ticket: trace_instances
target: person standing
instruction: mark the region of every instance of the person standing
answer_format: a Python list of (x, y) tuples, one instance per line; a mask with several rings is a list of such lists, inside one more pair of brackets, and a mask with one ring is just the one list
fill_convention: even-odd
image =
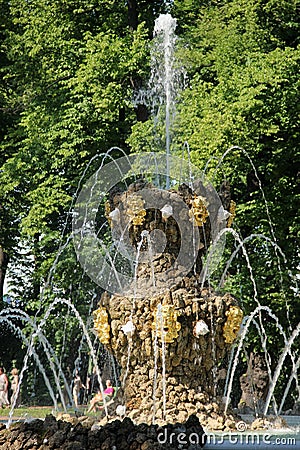
[(13, 368), (11, 372), (12, 377), (11, 384), (11, 389), (12, 393), (11, 398), (11, 403), (12, 405), (15, 401), (15, 407), (17, 407), (19, 402), (19, 400), (17, 397), (17, 396), (19, 397), (18, 392), (19, 380), (18, 369), (14, 368)]
[(7, 376), (5, 373), (3, 368), (1, 366), (0, 369), (0, 407), (2, 407), (9, 406), (8, 393), (8, 386), (9, 384)]
[(88, 394), (89, 398), (95, 394), (100, 390), (100, 388), (97, 371), (96, 367), (93, 367), (92, 375), (91, 373), (88, 377), (88, 385), (87, 383)]
[(75, 374), (73, 381), (73, 397), (75, 408), (78, 408), (79, 397), (81, 388), (84, 388), (85, 390), (85, 386), (82, 383), (79, 373), (78, 369), (76, 369)]

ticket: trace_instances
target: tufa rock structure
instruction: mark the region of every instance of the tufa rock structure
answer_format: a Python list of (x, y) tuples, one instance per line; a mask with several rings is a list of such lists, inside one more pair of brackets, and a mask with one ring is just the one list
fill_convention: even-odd
[(203, 258), (215, 237), (214, 233), (225, 227), (234, 214), (228, 186), (224, 185), (217, 199), (211, 196), (211, 188), (196, 182), (193, 190), (186, 185), (181, 185), (177, 191), (160, 190), (141, 180), (130, 186), (126, 192), (114, 191), (106, 205), (106, 212), (115, 240), (122, 242), (122, 251), (129, 256), (132, 249), (138, 250), (139, 257), (135, 269), (135, 278), (122, 295), (103, 294), (98, 309), (94, 313), (95, 328), (100, 340), (116, 358), (121, 367), (121, 388), (116, 402), (126, 406), (126, 415), (138, 423), (166, 423), (184, 422), (192, 414), (196, 414), (202, 424), (214, 429), (229, 429), (234, 424), (232, 416), (225, 418), (222, 413), (222, 402), (217, 397), (218, 366), (222, 363), (238, 333), (242, 318), (242, 313), (236, 300), (229, 294), (219, 295), (203, 283)]

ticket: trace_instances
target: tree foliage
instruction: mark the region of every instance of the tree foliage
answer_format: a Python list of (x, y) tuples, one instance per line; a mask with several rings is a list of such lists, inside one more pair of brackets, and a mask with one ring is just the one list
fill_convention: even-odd
[[(234, 227), (244, 242), (245, 251), (239, 250), (228, 270), (222, 286), (218, 284), (228, 259), (239, 243), (228, 234), (223, 264), (210, 280), (214, 286), (233, 293), (240, 301), (246, 314), (254, 310), (258, 303), (269, 306), (278, 317), (286, 329), (293, 329), (298, 323), (300, 305), (296, 278), (299, 268), (299, 103), (297, 99), (299, 95), (299, 2), (257, 1), (195, 2), (191, 1), (175, 2), (173, 13), (178, 19), (178, 56), (186, 67), (189, 81), (189, 85), (180, 95), (173, 127), (172, 151), (180, 156), (184, 141), (188, 142), (192, 162), (204, 170), (217, 187), (225, 177), (230, 183), (233, 200), (237, 203), (236, 217)], [(129, 141), (136, 151), (148, 150), (153, 146), (154, 124), (150, 121), (134, 126)], [(268, 342), (273, 361), (277, 358), (279, 348), (285, 345), (273, 319), (265, 315), (262, 320), (268, 330)], [(250, 349), (261, 350), (263, 345), (256, 331), (249, 334), (248, 344)]]
[[(1, 0), (1, 9), (5, 14), (1, 15), (1, 50), (3, 57), (1, 65), (2, 79), (0, 89), (1, 103), (0, 124), (1, 139), (0, 246), (10, 258), (10, 272), (18, 305), (30, 314), (42, 317), (47, 307), (56, 296), (71, 299), (81, 315), (88, 320), (91, 305), (96, 305), (97, 299), (91, 289), (91, 284), (78, 267), (72, 243), (68, 238), (70, 231), (70, 213), (83, 172), (90, 160), (116, 145), (128, 151), (125, 140), (137, 115), (131, 101), (134, 84), (147, 71), (147, 39), (151, 33), (145, 24), (147, 17), (149, 24), (156, 9), (163, 6), (155, 1), (150, 15), (149, 5), (141, 3), (134, 28), (128, 17), (136, 12), (134, 8), (129, 10), (125, 2), (95, 1), (58, 1), (44, 2), (37, 0), (30, 2)], [(48, 331), (57, 330), (51, 337), (52, 344), (60, 350), (60, 332), (64, 325), (66, 307), (61, 307), (57, 318), (51, 316), (47, 325)], [(70, 312), (66, 347), (70, 347), (70, 359), (75, 358), (78, 345), (78, 330)], [(91, 164), (87, 176), (96, 168)], [(48, 291), (49, 281), (52, 286), (52, 293)], [(102, 158), (98, 156), (95, 164)]]
[[(299, 33), (298, 6), (296, 2), (285, 2), (284, 6), (277, 2), (233, 2), (218, 3), (202, 7), (194, 25), (188, 24), (187, 31), (188, 42), (183, 50), (192, 76), (190, 88), (185, 91), (179, 117), (179, 136), (185, 134), (190, 146), (193, 162), (204, 164), (212, 156), (220, 158), (229, 147), (236, 146), (244, 148), (248, 155), (236, 148), (225, 157), (221, 167), (232, 184), (233, 194), (238, 203), (238, 224), (244, 238), (252, 232), (265, 233), (279, 244), (287, 257), (287, 265), (295, 274), (299, 253), (296, 243), (299, 236), (299, 193), (297, 187), (299, 180), (299, 129), (297, 125), (299, 118), (299, 108), (297, 100), (299, 93), (298, 69), (299, 65)], [(185, 43), (185, 26), (183, 22), (183, 39)], [(211, 160), (211, 172), (216, 164)], [(180, 12), (180, 3), (176, 6)]]
[[(93, 287), (78, 267), (72, 246), (67, 240), (70, 234), (70, 212), (82, 174), (90, 160), (114, 146), (121, 147), (127, 152), (156, 150), (153, 120), (132, 103), (133, 92), (142, 85), (146, 86), (149, 75), (149, 50), (155, 17), (167, 8), (167, 2), (78, 0), (50, 1), (0, 0), (0, 31), (1, 76), (0, 87), (0, 249), (2, 253), (0, 260), (0, 283), (2, 287), (8, 257), (20, 303), (32, 316), (50, 304), (55, 295), (47, 290), (51, 281), (62, 297), (69, 298), (86, 318), (91, 304), (95, 306), (99, 292), (93, 297)], [(177, 17), (178, 57), (186, 69), (189, 81), (186, 89), (180, 94), (172, 137), (172, 152), (181, 154), (183, 142), (188, 141), (192, 163), (204, 169), (216, 186), (225, 178), (230, 181), (233, 199), (238, 203), (235, 227), (243, 239), (253, 234), (266, 236), (249, 238), (245, 244), (249, 257), (249, 263), (256, 275), (256, 289), (249, 276), (249, 267), (240, 251), (229, 269), (223, 286), (239, 298), (248, 313), (256, 306), (255, 288), (260, 302), (271, 306), (287, 325), (295, 326), (299, 316), (299, 301), (295, 294), (294, 279), (299, 263), (299, 29), (299, 4), (296, 0), (204, 1), (175, 1), (169, 5), (173, 16)], [(54, 344), (60, 350), (64, 317), (60, 316), (47, 323)], [(78, 346), (75, 322), (68, 314), (68, 346), (75, 353)], [(229, 256), (236, 243), (229, 237), (224, 262)], [(95, 166), (91, 164), (85, 176), (93, 172)], [(65, 314), (69, 307), (62, 306), (61, 311)], [(224, 267), (220, 267), (219, 280)], [(272, 344), (276, 350), (276, 337)]]

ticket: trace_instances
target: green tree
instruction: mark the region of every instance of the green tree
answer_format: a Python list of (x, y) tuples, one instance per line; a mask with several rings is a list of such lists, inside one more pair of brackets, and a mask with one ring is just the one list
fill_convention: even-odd
[[(157, 8), (163, 8), (163, 2), (132, 2), (131, 7), (124, 2), (97, 1), (93, 3), (85, 0), (44, 2), (37, 0), (30, 2), (1, 0), (1, 7), (5, 12), (1, 32), (1, 50), (4, 56), (0, 89), (3, 114), (0, 118), (1, 131), (0, 212), (1, 227), (0, 246), (10, 258), (10, 272), (13, 276), (19, 304), (32, 315), (46, 308), (56, 295), (71, 299), (83, 317), (87, 316), (93, 296), (91, 283), (78, 268), (72, 244), (68, 239), (70, 232), (70, 212), (82, 174), (90, 161), (95, 157), (86, 174), (87, 178), (98, 166), (103, 153), (113, 146), (121, 147), (128, 152), (128, 147), (125, 143), (133, 122), (140, 118), (131, 101), (134, 88), (147, 71), (148, 37), (152, 34), (144, 23), (152, 23), (152, 16)], [(46, 324), (52, 340), (59, 350), (61, 333), (65, 319), (62, 315)], [(75, 355), (79, 337), (74, 318), (69, 315), (69, 331), (66, 346), (72, 348), (70, 355)], [(56, 261), (57, 253), (63, 246), (64, 250)], [(48, 289), (49, 279), (52, 284), (52, 293)], [(116, 149), (111, 155), (120, 155)]]
[[(75, 254), (70, 241), (70, 212), (80, 178), (88, 163), (93, 161), (86, 172), (86, 178), (94, 171), (100, 160), (97, 156), (114, 146), (122, 147), (126, 152), (153, 150), (153, 123), (144, 106), (132, 106), (133, 91), (146, 84), (149, 74), (149, 45), (152, 35), (154, 18), (166, 9), (168, 2), (143, 0), (123, 2), (77, 0), (51, 1), (0, 0), (0, 33), (1, 70), (0, 93), (0, 184), (0, 298), (8, 257), (15, 268), (15, 284), (18, 288), (21, 305), (32, 315), (47, 307), (55, 297), (70, 299), (84, 317), (95, 304), (100, 294), (77, 266)], [(262, 0), (213, 2), (175, 1), (170, 6), (173, 16), (178, 17), (178, 57), (188, 71), (189, 85), (181, 95), (173, 133), (173, 152), (180, 155), (184, 140), (189, 142), (192, 162), (204, 168), (216, 187), (225, 177), (231, 182), (233, 199), (237, 202), (236, 228), (244, 238), (253, 233), (262, 234), (274, 241), (274, 236), (286, 255), (286, 261), (279, 255), (281, 272), (278, 267), (276, 253), (269, 241), (256, 238), (246, 242), (249, 259), (255, 273), (259, 300), (270, 305), (283, 320), (288, 317), (293, 327), (299, 316), (299, 302), (295, 297), (287, 271), (294, 275), (298, 266), (299, 211), (299, 126), (299, 32), (298, 5), (296, 1)], [(223, 286), (242, 300), (246, 312), (251, 311), (256, 304), (247, 266), (240, 252), (230, 268)], [(67, 329), (66, 347), (71, 361), (78, 350), (78, 326), (68, 306), (60, 306), (62, 315), (50, 319), (45, 326), (54, 346), (61, 351), (62, 330)], [(272, 344), (274, 352), (278, 349), (278, 337), (272, 328)], [(236, 146), (225, 155), (219, 167), (218, 162), (230, 146)], [(212, 281), (216, 286), (220, 277), (220, 272)], [(264, 190), (268, 211), (260, 188)], [(39, 302), (42, 289), (44, 303)], [(231, 250), (228, 246), (226, 257), (230, 256)], [(116, 149), (111, 155), (118, 156)]]

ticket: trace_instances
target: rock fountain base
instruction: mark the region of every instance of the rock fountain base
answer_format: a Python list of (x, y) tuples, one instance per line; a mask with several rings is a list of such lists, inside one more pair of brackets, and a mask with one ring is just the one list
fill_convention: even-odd
[[(116, 420), (101, 426), (97, 424), (92, 425), (88, 417), (70, 418), (66, 420), (57, 420), (52, 416), (47, 416), (44, 421), (38, 419), (25, 423), (17, 423), (6, 429), (5, 425), (0, 425), (0, 450), (23, 450), (27, 449), (42, 450), (50, 450), (54, 449), (65, 450), (148, 450), (156, 449), (161, 450), (165, 449), (173, 450), (178, 448), (187, 449), (193, 443), (199, 443), (196, 448), (202, 447), (206, 441), (203, 429), (195, 416), (190, 417), (185, 423), (162, 427), (144, 424), (136, 425), (128, 418), (122, 421)], [(184, 439), (187, 444), (181, 444)]]
[[(176, 288), (161, 296), (136, 300), (136, 313), (133, 322), (135, 329), (133, 336), (126, 335), (120, 328), (130, 320), (132, 304), (129, 298), (103, 295), (102, 305), (110, 311), (111, 340), (107, 347), (115, 356), (122, 368), (121, 380), (123, 388), (118, 395), (117, 402), (126, 406), (126, 414), (135, 421), (149, 423), (166, 423), (184, 422), (192, 414), (196, 414), (204, 425), (213, 425), (213, 429), (223, 429), (232, 426), (232, 418), (223, 418), (221, 398), (217, 398), (218, 392), (218, 371), (215, 366), (215, 361), (222, 361), (226, 355), (229, 347), (224, 338), (229, 311), (236, 307), (237, 303), (230, 295), (219, 296), (206, 289), (196, 292), (193, 283), (193, 278), (187, 278)], [(180, 325), (177, 338), (170, 342), (165, 342), (165, 354), (163, 357), (162, 342), (154, 337), (155, 331), (153, 313), (160, 304), (185, 313), (177, 318)], [(207, 334), (197, 334), (196, 324), (207, 327), (202, 331)], [(212, 327), (214, 339), (207, 338)]]

